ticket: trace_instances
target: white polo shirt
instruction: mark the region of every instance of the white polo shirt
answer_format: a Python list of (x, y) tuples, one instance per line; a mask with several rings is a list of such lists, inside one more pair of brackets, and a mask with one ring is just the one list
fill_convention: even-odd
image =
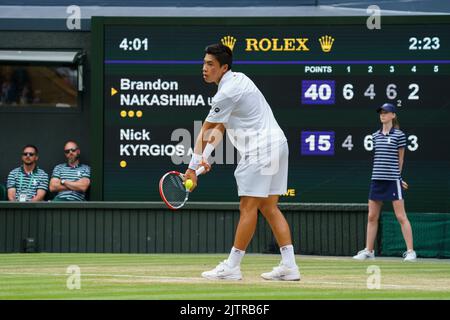
[(230, 140), (242, 156), (244, 155), (269, 152), (271, 147), (280, 145), (287, 140), (282, 130), (276, 120), (269, 105), (263, 95), (253, 82), (245, 74), (237, 72), (227, 71), (220, 80), (218, 87), (218, 91), (212, 100), (212, 107), (206, 119), (207, 122), (216, 123), (223, 123), (227, 130), (227, 134)]

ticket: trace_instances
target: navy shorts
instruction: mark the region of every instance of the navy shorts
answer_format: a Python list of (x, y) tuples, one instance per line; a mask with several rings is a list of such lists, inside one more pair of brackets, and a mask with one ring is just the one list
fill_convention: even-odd
[(403, 199), (403, 192), (401, 184), (401, 180), (372, 180), (370, 186), (369, 196), (369, 200), (384, 201), (390, 201), (399, 200)]

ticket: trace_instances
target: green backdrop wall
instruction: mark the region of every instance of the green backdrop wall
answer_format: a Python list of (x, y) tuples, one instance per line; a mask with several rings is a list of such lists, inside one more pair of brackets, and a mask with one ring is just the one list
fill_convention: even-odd
[[(33, 238), (39, 252), (84, 252), (117, 253), (223, 253), (228, 252), (233, 243), (234, 234), (239, 216), (238, 203), (209, 204), (205, 203), (190, 203), (186, 209), (174, 212), (170, 211), (159, 203), (114, 203), (100, 202), (78, 203), (14, 203), (2, 202), (0, 206), (0, 252), (23, 252), (23, 239)], [(290, 224), (296, 253), (301, 254), (328, 255), (352, 255), (364, 245), (367, 219), (367, 207), (363, 205), (334, 205), (306, 204), (304, 205), (282, 205), (281, 208)], [(260, 215), (254, 238), (247, 251), (256, 253), (271, 252), (278, 253), (270, 228)]]
[[(442, 213), (409, 213), (408, 216), (413, 230), (414, 246), (416, 251), (420, 257), (450, 258), (450, 214)], [(394, 212), (386, 212), (382, 214), (381, 222), (382, 226), (381, 242), (382, 244), (381, 250), (382, 254), (388, 256), (400, 256), (405, 250), (405, 243), (402, 236), (400, 226), (395, 217)]]

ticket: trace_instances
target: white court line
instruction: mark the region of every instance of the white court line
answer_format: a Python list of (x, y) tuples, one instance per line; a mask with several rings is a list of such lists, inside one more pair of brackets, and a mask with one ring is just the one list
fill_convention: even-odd
[[(103, 277), (139, 279), (156, 280), (160, 281), (173, 282), (182, 281), (180, 282), (193, 281), (201, 281), (207, 283), (212, 281), (199, 277), (178, 277), (156, 276), (135, 275), (113, 274), (83, 273), (79, 276), (84, 277), (86, 276), (91, 277)], [(450, 286), (440, 287), (435, 286), (429, 287), (430, 286), (407, 285), (385, 284), (381, 283), (381, 289), (391, 288), (392, 289), (404, 289), (424, 291), (450, 291)], [(366, 288), (366, 283), (364, 282), (360, 284), (353, 281), (345, 282), (321, 281), (307, 281), (303, 280), (299, 282), (301, 288), (301, 284), (309, 285), (316, 284), (340, 286), (354, 286), (362, 288)], [(16, 272), (2, 272), (0, 275), (22, 275), (45, 276), (62, 276), (66, 277), (70, 275), (65, 273), (42, 273), (22, 272), (24, 273)], [(228, 283), (249, 283), (253, 284), (257, 283), (259, 284), (264, 283), (268, 284), (283, 283), (287, 284), (292, 282), (281, 282), (259, 280), (247, 281), (243, 280), (244, 281), (215, 281), (213, 282)]]
[[(134, 275), (109, 274), (84, 273), (81, 273), (80, 276), (104, 277), (108, 277), (131, 278), (139, 278), (153, 280), (198, 280), (204, 278), (196, 277), (174, 277), (156, 276)], [(37, 273), (29, 272), (0, 272), (0, 275), (32, 275), (55, 276), (63, 276), (67, 277), (71, 274), (65, 273), (43, 273), (35, 272)]]
[[(450, 286), (444, 287), (438, 287), (434, 286), (432, 287), (413, 285), (402, 285), (390, 284), (386, 284), (380, 283), (381, 289), (389, 288), (396, 289), (404, 289), (426, 291), (448, 291), (450, 290)], [(366, 288), (366, 283), (362, 284), (357, 283), (353, 282), (343, 283), (345, 282), (317, 281), (309, 281), (303, 283), (310, 284), (317, 284), (332, 285), (349, 286), (349, 284), (353, 286), (359, 287)]]

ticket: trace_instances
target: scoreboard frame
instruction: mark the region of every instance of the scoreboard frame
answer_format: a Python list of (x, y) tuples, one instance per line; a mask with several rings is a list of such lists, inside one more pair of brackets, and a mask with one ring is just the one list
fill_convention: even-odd
[[(105, 140), (104, 133), (104, 92), (109, 89), (104, 87), (105, 29), (109, 26), (139, 26), (143, 25), (152, 26), (201, 26), (213, 24), (227, 26), (243, 25), (256, 26), (264, 26), (315, 25), (336, 25), (365, 26), (368, 16), (359, 16), (333, 17), (327, 16), (325, 17), (238, 17), (234, 18), (222, 17), (147, 17), (92, 17), (92, 56), (91, 60), (92, 77), (91, 92), (91, 142), (92, 156), (91, 163), (92, 171), (91, 200), (100, 201), (104, 199), (104, 174), (103, 170), (104, 156), (103, 152)], [(433, 16), (381, 16), (381, 26), (386, 25), (418, 25), (437, 24), (450, 25), (450, 15), (437, 15)], [(324, 59), (323, 64), (328, 63)]]

